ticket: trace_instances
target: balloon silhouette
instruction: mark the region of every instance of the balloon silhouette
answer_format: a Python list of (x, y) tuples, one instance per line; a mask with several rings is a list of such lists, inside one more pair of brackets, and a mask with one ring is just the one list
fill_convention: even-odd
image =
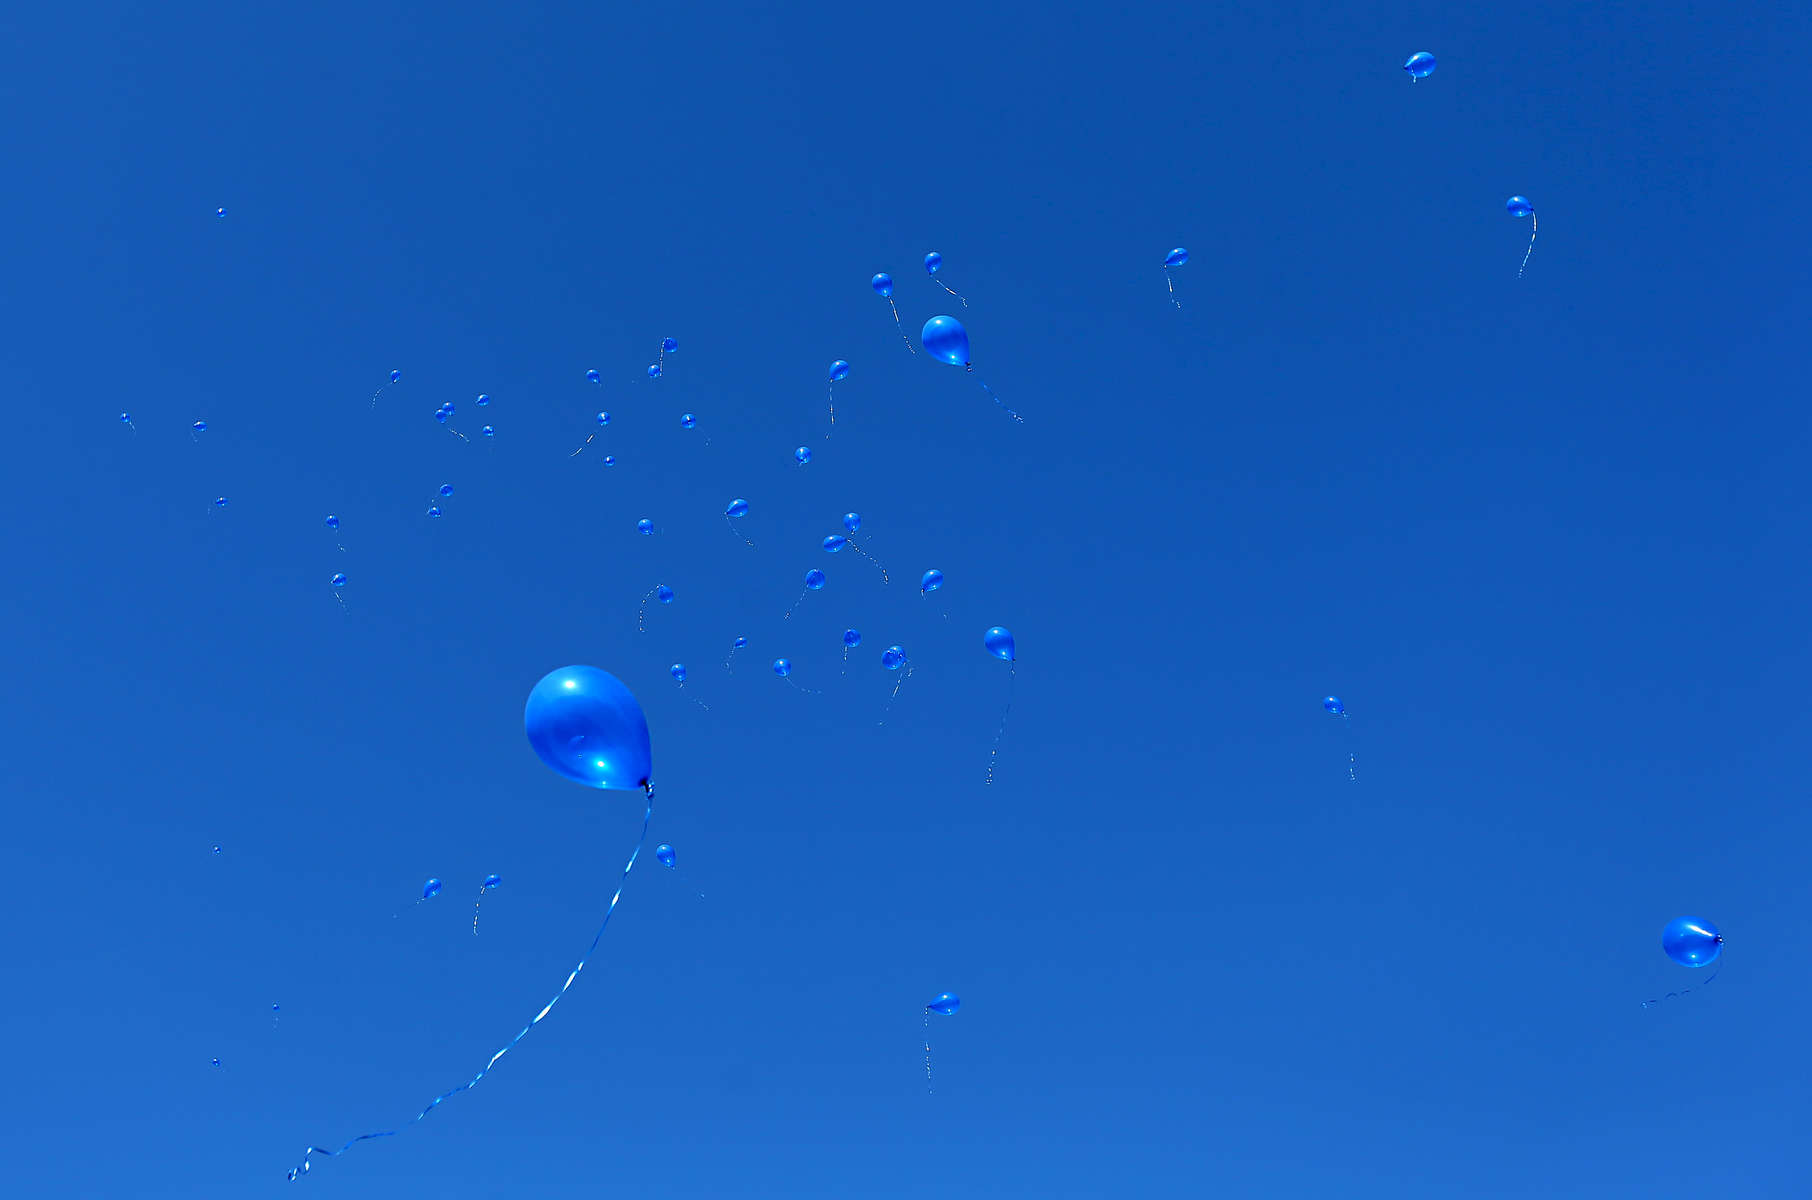
[(772, 661), (771, 668), (775, 674), (787, 682), (789, 686), (803, 693), (811, 695), (822, 694), (815, 689), (805, 688), (791, 678), (793, 666), (788, 658), (778, 657)]
[(836, 553), (843, 549), (848, 543), (848, 537), (838, 534), (833, 534), (825, 537), (821, 544), (823, 549), (829, 553)]
[[(1674, 963), (1690, 968), (1701, 968), (1718, 961), (1723, 953), (1724, 938), (1716, 925), (1702, 918), (1683, 916), (1670, 921), (1663, 930), (1661, 941), (1663, 951)], [(1692, 988), (1683, 988), (1676, 991), (1670, 991), (1660, 998), (1644, 1001), (1642, 1007), (1648, 1009), (1665, 1001), (1689, 995)], [(1714, 969), (1699, 986), (1705, 986), (1714, 981), (1718, 972)]]
[(643, 518), (638, 520), (636, 528), (639, 534), (646, 535), (651, 535), (654, 531), (654, 524), (650, 518)]
[(992, 786), (999, 748), (1013, 703), (1016, 678), (1016, 658), (1014, 638), (1010, 631), (999, 625), (984, 631), (984, 647), (991, 656), (1009, 663), (1009, 692), (991, 749), (984, 785)]
[(828, 393), (828, 405), (830, 430), (826, 434), (827, 440), (834, 432), (835, 417), (834, 412), (834, 384), (848, 376), (850, 365), (846, 360), (838, 359), (831, 363), (828, 372), (829, 384), (827, 389)]
[(1538, 227), (1538, 222), (1534, 208), (1530, 201), (1520, 195), (1515, 195), (1506, 200), (1506, 211), (1514, 218), (1528, 217), (1531, 221), (1531, 238), (1519, 271), (1519, 278), (1522, 277), (1534, 245)]
[(136, 436), (136, 427), (129, 412), (122, 411), (118, 417), (119, 422), (129, 428)]
[(922, 596), (926, 596), (942, 587), (944, 576), (940, 570), (934, 568), (923, 572), (920, 583)]
[[(591, 788), (641, 790), (646, 797), (643, 826), (591, 943), (550, 1000), (468, 1080), (438, 1095), (408, 1123), (416, 1124), (452, 1096), (479, 1085), (497, 1063), (547, 1017), (577, 979), (602, 938), (642, 848), (652, 816), (651, 751), (645, 716), (632, 693), (616, 677), (594, 667), (573, 665), (546, 674), (531, 691), (524, 709), (524, 728), (531, 746), (544, 764), (562, 776)], [(360, 1141), (396, 1135), (397, 1129), (360, 1134), (334, 1149), (308, 1145), (301, 1162), (288, 1173), (292, 1181), (309, 1172), (314, 1156), (338, 1157)]]
[(923, 1020), (925, 1028), (924, 1049), (927, 1090), (928, 1095), (932, 1093), (932, 1056), (928, 1033), (930, 1015), (934, 1013), (944, 1016), (954, 1015), (960, 1009), (961, 1001), (954, 993), (945, 992), (940, 994), (925, 1006)]
[(657, 362), (649, 373), (651, 377), (659, 378), (664, 367), (664, 360), (665, 354), (677, 351), (677, 340), (671, 337), (667, 337), (662, 340)]
[(591, 383), (595, 385), (601, 385), (601, 377), (600, 372), (595, 369), (588, 369), (585, 373), (585, 378)]
[(1403, 68), (1409, 75), (1413, 82), (1427, 77), (1433, 73), (1437, 66), (1436, 57), (1427, 51), (1413, 53), (1404, 64)]
[(335, 573), (329, 581), (336, 601), (342, 609), (343, 613), (347, 611), (340, 593), (347, 584), (347, 576), (343, 573)]
[(1168, 292), (1174, 306), (1180, 309), (1182, 304), (1175, 294), (1172, 271), (1187, 262), (1189, 258), (1189, 253), (1187, 249), (1182, 247), (1176, 247), (1167, 254), (1163, 268), (1165, 272)]
[(898, 328), (911, 353), (916, 355), (917, 351), (909, 336), (905, 334), (900, 316), (892, 298), (893, 282), (891, 275), (883, 272), (873, 276), (870, 284), (876, 293), (887, 300)]
[(477, 407), (485, 407), (490, 404), (491, 398), (486, 394), (481, 393), (476, 398), (475, 403)]
[(486, 892), (499, 886), (501, 882), (500, 876), (496, 874), (489, 874), (482, 880), (474, 908), (473, 929), (474, 936), (478, 935), (479, 912), (482, 900)]
[(682, 428), (689, 429), (695, 427), (697, 421), (696, 414), (689, 412), (681, 414), (681, 422)]
[(938, 273), (942, 265), (942, 257), (940, 253), (933, 251), (926, 254), (924, 261), (925, 268), (932, 281), (936, 283), (949, 294), (959, 300), (963, 306), (967, 307), (966, 299), (953, 290), (938, 277)]
[[(929, 356), (948, 365), (961, 366), (967, 371), (972, 372), (969, 340), (966, 330), (956, 318), (946, 315), (937, 315), (927, 321), (921, 330), (921, 340)], [(986, 382), (977, 377), (976, 381), (997, 405), (1016, 421), (1024, 421), (1017, 412), (1005, 405)]]
[(438, 895), (442, 888), (441, 880), (437, 878), (429, 878), (425, 883), (417, 903), (431, 899)]

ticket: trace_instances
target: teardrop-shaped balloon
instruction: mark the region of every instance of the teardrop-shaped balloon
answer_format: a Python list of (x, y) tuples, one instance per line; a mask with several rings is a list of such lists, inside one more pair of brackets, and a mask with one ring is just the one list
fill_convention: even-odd
[(390, 372), (389, 381), (392, 383), (398, 382), (400, 379), (401, 370), (393, 370)]
[(995, 657), (1004, 661), (1015, 661), (1015, 645), (1013, 635), (1003, 627), (996, 626), (988, 629), (984, 635), (984, 645), (988, 652)]
[(841, 381), (849, 374), (850, 364), (845, 360), (834, 360), (829, 369), (829, 381), (834, 382)]
[(926, 254), (924, 261), (924, 265), (928, 274), (935, 275), (942, 263), (942, 257), (940, 253), (933, 251)]
[(481, 890), (490, 890), (499, 886), (501, 882), (501, 876), (493, 873), (486, 876), (481, 883)]
[(936, 568), (925, 571), (921, 577), (921, 594), (927, 594), (940, 588), (944, 581), (944, 574)]
[(970, 349), (968, 337), (964, 328), (955, 318), (947, 315), (938, 315), (928, 320), (922, 328), (921, 343), (930, 356), (950, 365), (968, 366), (970, 362)]
[(886, 273), (878, 273), (871, 279), (871, 285), (876, 293), (883, 297), (892, 297), (893, 283), (891, 276)]
[(1322, 700), (1324, 708), (1328, 713), (1341, 716), (1344, 712), (1344, 705), (1340, 698), (1336, 696), (1329, 695)]
[(822, 542), (822, 548), (828, 553), (838, 553), (847, 543), (848, 539), (843, 535), (833, 534), (825, 537)]
[(1164, 265), (1167, 268), (1175, 267), (1185, 264), (1189, 258), (1189, 251), (1181, 246), (1173, 249), (1167, 254)]
[(1515, 195), (1506, 200), (1506, 212), (1514, 218), (1521, 218), (1531, 216), (1534, 212), (1533, 204), (1526, 198), (1520, 195)]
[(1662, 948), (1669, 958), (1683, 966), (1700, 967), (1715, 961), (1721, 954), (1724, 940), (1716, 925), (1701, 918), (1682, 916), (1668, 923), (1662, 933)]
[(824, 587), (826, 580), (825, 573), (817, 569), (808, 570), (804, 580), (805, 587), (810, 590), (819, 590)]
[(655, 856), (658, 862), (665, 867), (671, 868), (675, 866), (676, 858), (674, 850), (670, 844), (662, 843), (655, 848)]
[(534, 687), (525, 706), (525, 731), (536, 753), (547, 767), (575, 782), (601, 789), (637, 790), (646, 786), (651, 772), (651, 745), (645, 714), (629, 689), (614, 676), (593, 666), (573, 665), (548, 673)]
[(1418, 80), (1426, 77), (1433, 73), (1437, 65), (1436, 59), (1431, 53), (1424, 51), (1412, 54), (1404, 64), (1403, 69), (1411, 76), (1412, 80)]
[(636, 526), (638, 533), (645, 535), (651, 535), (654, 531), (654, 524), (651, 519), (643, 518), (638, 521)]
[(862, 521), (860, 515), (854, 512), (848, 512), (842, 517), (842, 522), (846, 530), (852, 533), (859, 531)]
[(960, 1009), (961, 1001), (959, 997), (952, 993), (946, 992), (938, 995), (927, 1006), (928, 1011), (941, 1015), (953, 1015)]
[(335, 573), (330, 580), (330, 584), (333, 588), (337, 589), (345, 587), (348, 581), (347, 576), (343, 573)]
[(600, 373), (595, 369), (588, 369), (585, 373), (586, 380), (594, 384), (601, 384), (601, 379)]
[(725, 515), (729, 517), (740, 517), (746, 515), (749, 510), (749, 504), (745, 499), (735, 498), (726, 506)]
[(430, 878), (425, 883), (422, 890), (421, 899), (431, 899), (439, 893), (442, 887), (441, 879), (436, 878)]
[(777, 658), (772, 661), (771, 667), (775, 674), (782, 677), (789, 676), (791, 669), (791, 665), (789, 660), (785, 658)]
[(687, 670), (684, 664), (678, 663), (670, 665), (670, 674), (678, 681), (683, 683), (687, 676)]

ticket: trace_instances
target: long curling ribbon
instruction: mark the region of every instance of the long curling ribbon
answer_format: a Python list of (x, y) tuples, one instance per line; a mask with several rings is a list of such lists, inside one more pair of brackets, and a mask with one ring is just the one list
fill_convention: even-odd
[(993, 783), (1000, 745), (1008, 719), (1012, 710), (1016, 677), (1016, 661), (1010, 661), (1009, 693), (990, 752), (985, 781), (985, 785), (989, 786)]
[[(1642, 1002), (1642, 1008), (1647, 1009), (1657, 1006), (1665, 1000), (1680, 998), (1690, 994), (1694, 989), (1689, 987), (1666, 993), (1663, 997)], [(1704, 981), (1696, 986), (1702, 989), (1715, 980), (1722, 966), (1721, 962)]]
[[(547, 1016), (570, 988), (599, 944), (619, 902), (630, 873), (643, 847), (652, 816), (653, 789), (651, 783), (644, 782), (647, 803), (643, 825), (637, 842), (624, 867), (621, 878), (591, 943), (560, 988), (543, 1008), (469, 1080), (438, 1096), (410, 1121), (410, 1125), (419, 1122), (450, 1097), (474, 1087), (485, 1078), (498, 1061), (523, 1040), (530, 1031)], [(357, 1135), (335, 1150), (312, 1145), (306, 1149), (302, 1162), (288, 1172), (288, 1179), (293, 1182), (309, 1172), (312, 1156), (339, 1157), (358, 1142), (397, 1135), (401, 1130), (387, 1130)]]

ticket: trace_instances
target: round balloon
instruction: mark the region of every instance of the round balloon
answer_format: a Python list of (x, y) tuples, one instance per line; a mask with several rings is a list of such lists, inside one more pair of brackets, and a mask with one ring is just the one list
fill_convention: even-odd
[(886, 273), (878, 273), (871, 279), (871, 285), (876, 293), (884, 297), (891, 297), (893, 286), (893, 282), (890, 275)]
[(834, 360), (829, 369), (829, 378), (832, 383), (846, 378), (850, 370), (850, 364), (845, 360)]
[(655, 855), (658, 862), (665, 867), (671, 868), (675, 866), (675, 853), (673, 848), (670, 844), (662, 843), (656, 847)]
[(1531, 216), (1534, 211), (1533, 205), (1527, 198), (1520, 195), (1515, 195), (1506, 200), (1506, 210), (1513, 218), (1521, 218)]
[(595, 667), (574, 664), (548, 673), (533, 687), (525, 707), (525, 729), (529, 743), (546, 766), (569, 779), (594, 788), (632, 790), (645, 788), (651, 774), (651, 745), (645, 715), (632, 693), (617, 677)]
[(951, 316), (939, 315), (927, 321), (921, 330), (921, 343), (930, 356), (950, 365), (968, 366), (970, 362), (970, 350), (968, 337), (961, 323)]
[(1403, 69), (1411, 76), (1412, 80), (1425, 78), (1434, 72), (1437, 64), (1435, 58), (1431, 53), (1423, 51), (1412, 54), (1404, 64)]
[(1012, 633), (1003, 627), (996, 626), (987, 630), (984, 635), (984, 645), (988, 652), (995, 657), (1004, 661), (1015, 661), (1015, 645)]
[(1668, 923), (1662, 933), (1662, 948), (1669, 958), (1683, 966), (1700, 967), (1715, 961), (1721, 954), (1724, 940), (1716, 925), (1701, 918), (1682, 916)]

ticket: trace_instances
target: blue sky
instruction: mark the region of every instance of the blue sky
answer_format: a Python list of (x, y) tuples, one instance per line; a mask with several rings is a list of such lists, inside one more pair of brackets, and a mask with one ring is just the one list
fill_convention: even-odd
[[(394, 1140), (359, 1147), (293, 1186), (327, 1197), (760, 1196), (1774, 1197), (1803, 1195), (1807, 903), (1804, 395), (1806, 12), (1784, 5), (1598, 11), (1543, 3), (1467, 13), (1425, 5), (991, 7), (79, 6), (7, 14), (2, 384), (9, 399), (6, 804), (13, 838), (3, 1010), (12, 1036), (8, 1195), (275, 1195), (304, 1147), (396, 1125), (473, 1071), (551, 995), (590, 936), (641, 818), (635, 796), (582, 790), (541, 767), (521, 734), (522, 701), (543, 672), (575, 661), (610, 669), (640, 695), (654, 735), (655, 838), (675, 844), (685, 876), (639, 865), (599, 954), (561, 1006), (485, 1083)], [(868, 276), (890, 270), (908, 329), (955, 305), (917, 265), (934, 248), (965, 307), (977, 373), (1027, 419), (1014, 426), (963, 373), (909, 355)], [(1661, 926), (1685, 912), (1718, 921), (1731, 948), (1715, 986), (1645, 1012), (1639, 1002), (1694, 981), (1658, 951)], [(980, 639), (997, 622), (1018, 636), (1017, 697), (994, 786), (982, 779), (1009, 680)], [(893, 580), (818, 543), (853, 508)], [(921, 1005), (948, 989), (965, 1007), (934, 1025), (935, 1093), (923, 1081)], [(880, 648), (897, 641), (915, 666), (890, 713)], [(1528, 227), (1502, 211), (1512, 192), (1535, 201), (1542, 235), (1520, 280)], [(614, 469), (576, 447), (607, 408)], [(1171, 307), (1158, 264), (1174, 244), (1191, 248)], [(824, 369), (851, 361), (826, 440)], [(678, 597), (636, 630), (638, 599), (659, 582)], [(504, 877), (472, 937), (469, 904), (488, 872)], [(719, 515), (734, 495), (750, 499), (746, 548)], [(1414, 86), (1398, 68), (1418, 48), (1442, 64)], [(643, 375), (664, 335), (680, 340), (658, 385)], [(830, 582), (781, 620), (812, 566)], [(762, 668), (784, 653), (802, 692)]]

